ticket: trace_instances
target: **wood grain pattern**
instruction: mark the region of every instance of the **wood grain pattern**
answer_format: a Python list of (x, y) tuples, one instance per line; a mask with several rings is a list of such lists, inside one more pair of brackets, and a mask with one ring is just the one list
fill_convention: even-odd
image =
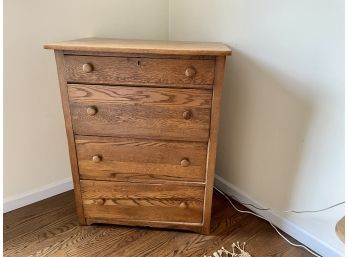
[[(92, 137), (84, 136), (76, 136), (76, 144), (79, 167), (80, 178), (85, 179), (89, 179), (119, 181), (145, 181), (150, 182), (167, 180), (168, 181), (188, 181), (205, 182), (205, 171), (207, 144), (203, 143), (149, 140), (126, 138)], [(181, 162), (185, 157), (191, 163), (187, 166), (182, 167)], [(93, 156), (100, 156), (100, 162), (93, 161)]]
[[(191, 184), (190, 186), (177, 184), (153, 184), (100, 181), (82, 180), (80, 182), (85, 216), (86, 218), (99, 219), (113, 219), (115, 223), (118, 220), (139, 220), (144, 221), (146, 226), (146, 221), (158, 221), (189, 223), (201, 223), (203, 212), (203, 198), (204, 186), (197, 184)], [(96, 204), (96, 199), (104, 199), (106, 202), (102, 205)]]
[(167, 107), (206, 108), (211, 109), (212, 91), (208, 90), (190, 89), (178, 89), (162, 88), (140, 87), (113, 86), (91, 85), (87, 85), (69, 84), (68, 89), (70, 101), (73, 102), (96, 103), (95, 102), (115, 104), (140, 105)]
[[(128, 57), (111, 57), (89, 56), (83, 56), (65, 55), (65, 70), (68, 83), (111, 84), (115, 85), (124, 84), (140, 84), (144, 83), (167, 84), (185, 84), (212, 85), (214, 80), (214, 70), (215, 60), (191, 60), (169, 59), (136, 58)], [(83, 67), (86, 63), (93, 67), (92, 72), (84, 72)], [(185, 71), (195, 69), (194, 75), (188, 77)]]
[(67, 135), (69, 152), (71, 168), (72, 175), (75, 192), (76, 208), (80, 224), (85, 225), (86, 223), (83, 211), (81, 197), (79, 182), (78, 166), (76, 152), (74, 136), (73, 132), (71, 119), (71, 115), (68, 98), (67, 85), (64, 73), (64, 57), (62, 51), (55, 51), (55, 56), (59, 81), (60, 91), (63, 111), (64, 115), (66, 132)]
[(67, 50), (83, 51), (106, 52), (128, 53), (149, 54), (162, 54), (199, 55), (211, 55), (215, 56), (222, 55), (231, 55), (231, 49), (222, 43), (210, 42), (198, 42), (176, 41), (136, 40), (115, 39), (105, 38), (85, 38), (64, 42), (47, 44), (44, 46), (46, 49)]
[[(70, 102), (70, 106), (74, 132), (75, 134), (86, 135), (93, 135), (161, 139), (195, 141), (207, 142), (209, 135), (211, 95), (210, 90), (186, 89), (153, 88), (137, 87), (114, 87), (91, 85), (71, 85), (68, 87)], [(86, 109), (91, 106), (95, 106), (98, 110), (97, 114), (92, 116), (87, 114)], [(183, 116), (183, 113), (188, 110), (192, 112), (192, 118), (186, 120)]]
[(215, 171), (216, 157), (218, 138), (218, 133), (220, 117), (220, 109), (222, 92), (224, 77), (225, 57), (217, 57), (216, 61), (215, 74), (215, 82), (214, 86), (212, 104), (211, 115), (210, 136), (208, 144), (206, 180), (205, 196), (204, 209), (203, 228), (202, 233), (206, 234), (210, 234), (211, 209), (212, 203), (212, 198), (214, 178)]
[[(157, 257), (167, 256), (176, 257), (201, 257), (205, 255), (210, 255), (222, 245), (230, 249), (232, 243), (237, 241), (246, 242), (246, 250), (253, 256), (273, 256), (292, 257), (296, 256), (307, 257), (314, 256), (302, 249), (294, 247), (289, 244), (278, 235), (268, 223), (251, 215), (236, 212), (220, 195), (214, 193), (211, 229), (211, 235), (207, 236), (186, 232), (170, 231), (155, 229), (108, 225), (78, 226), (78, 219), (75, 212), (74, 193), (70, 191), (62, 194), (4, 214), (4, 236), (3, 253), (5, 257), (47, 256), (54, 257), (68, 256), (85, 257), (107, 256), (112, 257), (132, 257), (136, 256)], [(245, 209), (239, 204), (232, 200), (238, 208)], [(293, 242), (298, 243), (293, 238), (286, 236)]]

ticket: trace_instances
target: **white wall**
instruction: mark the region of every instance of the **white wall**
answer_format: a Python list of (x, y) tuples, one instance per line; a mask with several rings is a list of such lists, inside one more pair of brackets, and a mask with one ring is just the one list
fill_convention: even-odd
[[(170, 0), (169, 38), (173, 40), (196, 40), (225, 42), (232, 47), (232, 55), (228, 60), (223, 98), (217, 172), (220, 176), (240, 191), (266, 206), (282, 210), (291, 208), (301, 210), (318, 209), (344, 200), (344, 0), (289, 0), (285, 1), (271, 0), (258, 1), (252, 0), (218, 0), (214, 1), (200, 0)], [(334, 229), (335, 224), (344, 214), (343, 206), (324, 213), (285, 216), (291, 221), (338, 252), (343, 253), (343, 245), (336, 236)]]
[(4, 154), (4, 195), (5, 201), (38, 189), (47, 185), (71, 177), (66, 137), (53, 52), (43, 49), (43, 44), (52, 42), (92, 36), (109, 37), (155, 39), (168, 39), (168, 2), (160, 0), (132, 0), (128, 1), (116, 0), (76, 0), (72, 1), (66, 0), (55, 1), (51, 0), (4, 0)]

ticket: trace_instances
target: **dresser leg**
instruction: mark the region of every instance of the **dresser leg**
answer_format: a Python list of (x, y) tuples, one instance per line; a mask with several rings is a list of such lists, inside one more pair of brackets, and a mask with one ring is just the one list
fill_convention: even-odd
[(80, 219), (78, 223), (79, 223), (80, 226), (82, 226), (91, 225), (87, 223), (86, 220), (82, 220)]
[(94, 223), (94, 221), (89, 219), (85, 219), (86, 222), (85, 225), (89, 226)]
[(202, 228), (200, 233), (204, 235), (209, 235), (210, 233), (210, 224), (208, 225), (204, 225)]
[(83, 217), (78, 217), (78, 224), (81, 226), (89, 225), (88, 224), (87, 220)]

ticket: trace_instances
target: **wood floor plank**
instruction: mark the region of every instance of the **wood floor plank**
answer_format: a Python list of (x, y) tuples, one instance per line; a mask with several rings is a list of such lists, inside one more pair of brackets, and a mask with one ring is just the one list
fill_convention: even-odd
[(84, 256), (109, 256), (104, 254), (112, 249), (111, 252), (125, 248), (133, 242), (138, 240), (144, 236), (148, 232), (145, 230), (138, 231), (135, 229), (126, 229), (124, 234), (117, 236), (116, 234), (114, 237), (112, 232), (109, 236), (102, 236), (98, 238), (92, 242), (85, 243), (77, 247), (72, 248), (67, 251), (67, 256), (77, 256), (75, 257)]
[[(4, 256), (14, 257), (35, 256), (59, 257), (63, 256), (80, 257), (165, 257), (200, 257), (211, 254), (222, 246), (230, 250), (233, 242), (246, 242), (246, 250), (254, 257), (263, 256), (306, 257), (313, 256), (305, 250), (291, 246), (277, 234), (267, 222), (248, 214), (239, 213), (232, 208), (226, 200), (218, 194), (214, 193), (211, 229), (211, 234), (206, 236), (189, 232), (170, 230), (121, 226), (105, 225), (79, 226), (75, 209), (73, 192), (70, 191), (8, 213), (4, 214)], [(234, 202), (240, 209), (247, 209), (238, 203)], [(297, 243), (293, 238), (288, 238)]]
[(4, 240), (5, 242), (14, 238), (18, 236), (22, 236), (27, 233), (31, 233), (32, 231), (36, 231), (41, 228), (45, 228), (46, 226), (50, 225), (52, 221), (58, 220), (58, 221), (68, 216), (71, 219), (75, 219), (71, 212), (74, 210), (74, 203), (71, 199), (73, 196), (73, 192), (69, 190), (69, 192), (52, 197), (49, 202), (46, 200), (38, 202), (24, 208), (21, 208), (11, 212), (4, 214), (4, 235)]
[[(119, 238), (121, 240), (126, 237), (134, 233), (134, 231), (130, 229), (120, 229), (116, 230), (111, 228), (107, 228), (101, 229), (98, 227), (96, 227), (96, 233), (90, 233), (85, 236), (81, 233), (77, 233), (71, 238), (67, 238), (62, 242), (60, 242), (59, 247), (48, 249), (42, 254), (39, 256), (87, 256), (92, 255), (95, 249), (96, 250), (100, 251), (101, 249), (100, 245), (106, 246), (111, 243), (115, 241), (115, 238)], [(83, 250), (84, 254), (80, 252)]]

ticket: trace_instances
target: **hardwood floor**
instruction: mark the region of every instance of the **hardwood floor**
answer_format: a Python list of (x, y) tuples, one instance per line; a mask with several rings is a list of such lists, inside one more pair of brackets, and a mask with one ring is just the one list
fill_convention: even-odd
[(278, 235), (268, 223), (248, 214), (242, 214), (235, 211), (222, 196), (214, 191), (212, 218), (212, 233), (208, 236), (185, 232), (156, 229), (106, 225), (78, 226), (74, 203), (73, 191), (70, 191), (5, 214), (4, 215), (4, 256), (76, 256), (80, 257), (85, 256), (110, 256), (125, 257), (129, 256), (136, 257), (144, 256), (149, 257), (199, 256), (210, 255), (222, 246), (230, 250), (232, 242), (246, 242), (246, 249), (253, 257), (268, 256), (303, 257), (313, 256), (304, 250), (291, 246)]

